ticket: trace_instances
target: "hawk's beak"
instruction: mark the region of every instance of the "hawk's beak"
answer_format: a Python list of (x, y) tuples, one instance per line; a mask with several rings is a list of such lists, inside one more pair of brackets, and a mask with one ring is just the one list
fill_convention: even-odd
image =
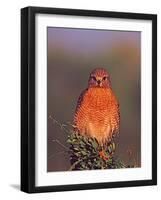
[(101, 81), (99, 80), (97, 80), (97, 84), (100, 85)]
[(102, 78), (100, 77), (96, 77), (97, 83), (98, 86), (102, 86)]
[(97, 82), (98, 86), (102, 87), (102, 81), (98, 80)]

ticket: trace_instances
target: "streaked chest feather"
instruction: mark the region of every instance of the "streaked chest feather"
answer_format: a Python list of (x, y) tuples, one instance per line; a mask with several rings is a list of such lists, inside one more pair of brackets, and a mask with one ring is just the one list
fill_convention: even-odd
[(99, 142), (102, 142), (108, 139), (115, 130), (118, 129), (119, 125), (119, 121), (118, 104), (114, 94), (113, 93), (111, 89), (103, 88), (89, 88), (83, 97), (82, 102), (80, 102), (79, 108), (75, 115), (75, 123), (77, 127), (77, 128), (81, 134), (86, 134), (91, 136), (96, 137)]
[(85, 111), (90, 116), (96, 115), (94, 116), (96, 117), (97, 115), (101, 117), (102, 116), (106, 113), (113, 109), (112, 108), (111, 106), (112, 106), (114, 99), (111, 89), (97, 88), (90, 88), (86, 93), (84, 96), (83, 101), (80, 107), (80, 111)]

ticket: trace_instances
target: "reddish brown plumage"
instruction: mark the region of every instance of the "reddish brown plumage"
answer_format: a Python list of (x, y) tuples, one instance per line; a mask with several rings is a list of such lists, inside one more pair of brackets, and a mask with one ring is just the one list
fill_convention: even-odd
[[(78, 132), (83, 135), (87, 135), (91, 137), (95, 137), (101, 145), (107, 142), (111, 139), (113, 135), (119, 132), (120, 117), (119, 110), (119, 106), (116, 98), (111, 88), (111, 85), (110, 80), (107, 79), (106, 83), (104, 82), (100, 83), (99, 85), (92, 82), (92, 85), (90, 78), (88, 87), (81, 95), (78, 101), (78, 102), (74, 118), (74, 123)], [(100, 81), (104, 76), (108, 76), (108, 73), (103, 69), (96, 69), (91, 74), (96, 78), (96, 82), (98, 77), (99, 77)]]

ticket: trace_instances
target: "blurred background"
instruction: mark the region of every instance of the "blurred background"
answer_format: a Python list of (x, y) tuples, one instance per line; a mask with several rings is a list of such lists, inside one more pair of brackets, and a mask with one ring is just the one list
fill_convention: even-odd
[(47, 32), (48, 36), (47, 59), (47, 110), (48, 114), (47, 125), (48, 130), (47, 141), (47, 168), (48, 172), (57, 171), (65, 171), (69, 169), (70, 165), (68, 154), (62, 153), (64, 151), (64, 147), (53, 140), (58, 140), (61, 144), (66, 145), (67, 134), (61, 131), (59, 127), (50, 119), (50, 115), (55, 119), (62, 124), (73, 121), (74, 112), (76, 107), (78, 98), (82, 90), (86, 88), (90, 72), (97, 67), (103, 67), (111, 74), (112, 87), (120, 105), (121, 121), (120, 135), (116, 139), (116, 155), (127, 164), (134, 164), (139, 168), (141, 165), (141, 110), (140, 106), (141, 100), (141, 33), (139, 32), (118, 31), (106, 30), (96, 30), (64, 28), (58, 28), (48, 27)]

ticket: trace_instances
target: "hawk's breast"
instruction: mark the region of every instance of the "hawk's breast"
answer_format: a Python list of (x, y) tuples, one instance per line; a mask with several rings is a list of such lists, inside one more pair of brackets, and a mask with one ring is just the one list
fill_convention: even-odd
[(76, 110), (74, 121), (77, 128), (80, 134), (85, 134), (96, 138), (100, 143), (104, 143), (106, 141), (111, 137), (114, 132), (116, 132), (119, 127), (119, 115), (118, 104), (115, 96), (110, 88), (106, 88), (92, 87), (94, 88), (89, 88), (83, 95), (80, 102), (79, 103), (77, 111)]

